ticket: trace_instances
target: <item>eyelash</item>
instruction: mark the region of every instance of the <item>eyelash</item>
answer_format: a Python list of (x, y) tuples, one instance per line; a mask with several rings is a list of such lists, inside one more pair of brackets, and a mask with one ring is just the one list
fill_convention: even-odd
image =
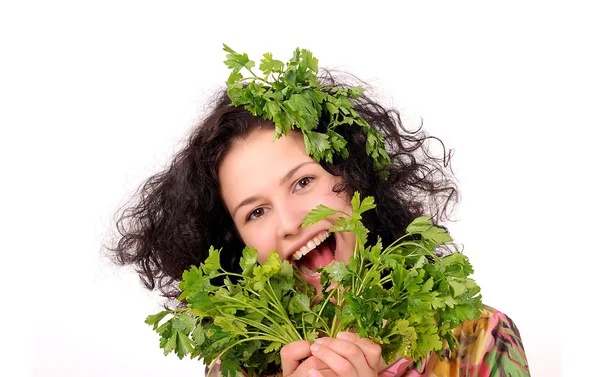
[[(305, 176), (296, 181), (296, 182), (294, 186), (294, 190), (297, 191), (298, 191), (311, 184), (314, 179), (314, 177), (309, 176)], [(309, 181), (305, 186), (298, 189), (297, 188), (301, 181), (303, 181), (304, 180), (309, 180)]]
[[(257, 219), (262, 216), (262, 215), (258, 217), (253, 217), (256, 211), (263, 210), (263, 213), (265, 209), (264, 207), (259, 207), (254, 209), (253, 209), (248, 216), (246, 220), (247, 221), (252, 221)], [(264, 215), (264, 213), (262, 214)]]
[[(305, 176), (296, 181), (294, 185), (294, 192), (304, 189), (306, 187), (311, 184), (314, 179), (314, 177), (309, 176)], [(257, 219), (263, 216), (268, 210), (265, 213), (265, 208), (263, 207), (260, 207), (253, 209), (249, 214), (246, 219), (246, 221), (252, 221)], [(308, 180), (308, 182), (302, 187), (298, 188), (299, 183), (304, 180)], [(258, 210), (263, 210), (263, 214), (258, 217), (254, 216), (257, 211), (260, 211)]]

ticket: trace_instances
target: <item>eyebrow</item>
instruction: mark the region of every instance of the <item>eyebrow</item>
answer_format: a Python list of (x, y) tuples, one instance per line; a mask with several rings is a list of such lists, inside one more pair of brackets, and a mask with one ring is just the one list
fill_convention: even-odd
[(302, 167), (308, 164), (316, 164), (316, 161), (312, 160), (311, 161), (307, 161), (298, 165), (290, 170), (280, 181), (280, 185), (282, 185), (288, 180)]
[[(282, 185), (292, 177), (299, 169), (308, 164), (316, 164), (317, 162), (313, 160), (301, 163), (287, 172), (280, 180), (280, 185)], [(234, 209), (232, 213), (232, 218), (235, 218), (236, 213), (240, 208), (253, 202), (259, 199), (259, 196), (253, 195), (241, 201)]]

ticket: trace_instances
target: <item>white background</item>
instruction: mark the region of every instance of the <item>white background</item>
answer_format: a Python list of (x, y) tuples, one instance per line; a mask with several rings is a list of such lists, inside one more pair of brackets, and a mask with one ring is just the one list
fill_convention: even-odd
[(312, 50), (322, 66), (342, 68), (373, 84), (387, 100), (414, 117), (422, 117), (425, 129), (454, 149), (453, 167), (462, 189), (462, 201), (449, 228), (471, 260), (486, 303), (507, 313), (519, 326), (533, 376), (594, 374), (596, 357), (590, 344), (598, 332), (594, 306), (598, 244), (596, 240), (598, 138), (599, 73), (597, 12), (585, 2), (497, 2), (496, 6), (470, 2), (368, 2), (306, 1), (288, 2), (179, 2), (129, 1), (6, 3), (0, 7), (2, 167), (2, 307), (1, 376), (203, 376), (201, 363), (162, 356), (157, 337), (142, 320), (160, 309), (160, 298), (143, 290), (132, 270), (114, 268), (101, 252), (113, 228), (112, 215), (145, 178), (162, 167), (202, 113), (204, 100), (227, 78), (222, 42), (258, 61), (267, 50), (286, 61), (296, 46)]

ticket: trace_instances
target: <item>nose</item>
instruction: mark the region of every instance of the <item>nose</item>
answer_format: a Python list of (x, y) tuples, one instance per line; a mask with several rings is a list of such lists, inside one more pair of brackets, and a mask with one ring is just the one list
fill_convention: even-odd
[(280, 240), (292, 237), (300, 231), (303, 220), (306, 214), (301, 208), (294, 206), (293, 202), (290, 201), (280, 204), (277, 209), (278, 219), (277, 230), (277, 234)]

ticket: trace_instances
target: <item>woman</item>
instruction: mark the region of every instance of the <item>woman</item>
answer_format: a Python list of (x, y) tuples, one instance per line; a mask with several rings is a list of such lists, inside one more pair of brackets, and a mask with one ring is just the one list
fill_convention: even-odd
[[(457, 199), (458, 191), (448, 167), (448, 153), (439, 159), (428, 153), (428, 141), (438, 141), (420, 131), (412, 132), (404, 128), (397, 111), (385, 108), (365, 95), (352, 99), (354, 111), (382, 136), (391, 163), (374, 167), (372, 157), (366, 150), (367, 136), (362, 128), (348, 124), (337, 126), (336, 131), (347, 143), (347, 155), (334, 155), (330, 161), (323, 159), (318, 162), (307, 153), (306, 140), (296, 129), (273, 141), (274, 123), (253, 115), (242, 106), (233, 106), (229, 94), (224, 92), (216, 99), (213, 110), (193, 131), (186, 146), (176, 155), (168, 168), (148, 179), (139, 192), (138, 201), (124, 211), (118, 223), (121, 237), (114, 250), (118, 263), (136, 265), (147, 288), (160, 290), (165, 297), (173, 299), (179, 295), (176, 287), (184, 270), (204, 262), (210, 245), (221, 248), (222, 266), (233, 271), (237, 270), (241, 250), (246, 245), (255, 247), (259, 253), (259, 262), (264, 262), (272, 249), (299, 269), (306, 282), (320, 289), (320, 279), (315, 270), (334, 261), (348, 262), (353, 252), (355, 239), (352, 233), (328, 233), (336, 218), (329, 218), (305, 228), (300, 226), (307, 213), (319, 204), (351, 213), (350, 198), (357, 190), (362, 197), (373, 196), (378, 207), (364, 214), (363, 224), (386, 245), (403, 235), (408, 224), (421, 215), (431, 215), (435, 223), (441, 223)], [(403, 358), (389, 367), (382, 362), (380, 345), (351, 333), (341, 333), (336, 339), (324, 338), (311, 343), (299, 341), (286, 345), (280, 352), (284, 376), (294, 377), (305, 376), (447, 376), (530, 375), (518, 331), (504, 314), (486, 307), (480, 319), (464, 324), (454, 332), (460, 342), (460, 348), (440, 359), (434, 354), (421, 364)], [(319, 79), (324, 88), (350, 88), (327, 73)], [(324, 133), (330, 122), (320, 118), (316, 130)]]

